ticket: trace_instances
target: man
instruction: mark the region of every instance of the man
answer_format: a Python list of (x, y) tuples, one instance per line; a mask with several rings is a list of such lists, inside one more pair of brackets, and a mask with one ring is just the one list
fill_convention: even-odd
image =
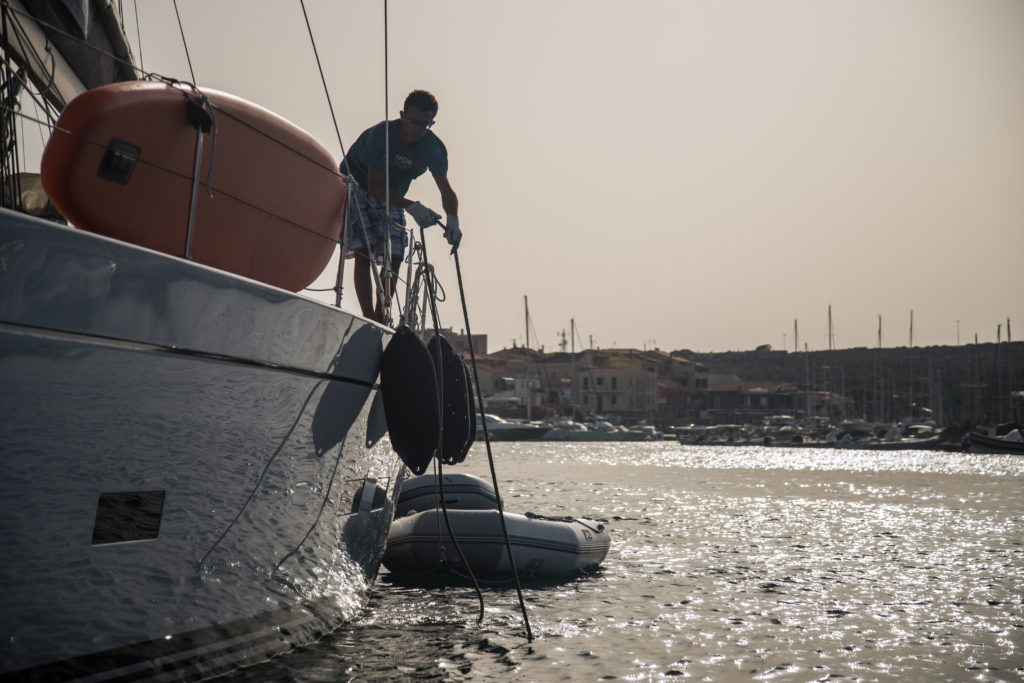
[[(411, 182), (429, 169), (440, 192), (446, 217), (445, 237), (455, 250), (461, 241), (458, 214), (458, 199), (447, 178), (448, 163), (445, 145), (430, 130), (438, 109), (436, 97), (424, 90), (415, 90), (407, 96), (398, 120), (384, 121), (364, 131), (352, 146), (340, 166), (342, 174), (352, 176), (358, 185), (353, 192), (353, 210), (349, 223), (350, 236), (349, 249), (355, 255), (354, 280), (357, 297), (364, 317), (383, 322), (408, 240), (405, 225), (404, 211), (408, 211), (423, 229), (435, 224), (440, 216), (422, 204), (407, 197)], [(392, 276), (385, 279), (383, 296), (373, 305), (373, 287), (370, 259), (383, 263), (386, 249), (386, 231), (390, 226)], [(390, 177), (390, 190), (386, 192), (385, 172)], [(390, 161), (386, 160), (385, 133)]]

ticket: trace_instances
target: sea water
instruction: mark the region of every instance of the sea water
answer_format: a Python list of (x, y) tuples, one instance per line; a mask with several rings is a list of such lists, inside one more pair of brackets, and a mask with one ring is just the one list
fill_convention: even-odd
[[(593, 518), (611, 529), (612, 548), (600, 571), (560, 583), (522, 587), (533, 639), (528, 641), (514, 586), (484, 586), (482, 624), (476, 591), (463, 585), (410, 586), (396, 581), (383, 567), (362, 618), (306, 648), (226, 676), (225, 680), (314, 681), (375, 680), (520, 680), (1019, 681), (1024, 680), (1024, 457), (917, 451), (870, 451), (676, 445), (672, 443), (532, 443), (492, 443), (491, 450), (506, 511)], [(446, 469), (490, 477), (486, 447), (477, 443), (463, 466)]]

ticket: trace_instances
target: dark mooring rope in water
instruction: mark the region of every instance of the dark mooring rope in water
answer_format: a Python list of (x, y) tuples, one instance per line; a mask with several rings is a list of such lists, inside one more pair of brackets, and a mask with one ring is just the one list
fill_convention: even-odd
[(503, 535), (516, 588), (519, 603), (524, 621), (528, 643), (533, 641), (532, 633), (512, 550), (504, 514), (503, 505), (498, 484), (492, 451), (488, 434), (481, 391), (474, 350), (459, 257), (457, 249), (453, 249), (460, 297), (473, 372), (473, 376), (484, 438), (491, 475), (497, 501)]

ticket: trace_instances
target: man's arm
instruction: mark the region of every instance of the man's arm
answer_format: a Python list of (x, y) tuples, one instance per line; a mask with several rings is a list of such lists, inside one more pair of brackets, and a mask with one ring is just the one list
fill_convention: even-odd
[[(385, 201), (385, 189), (386, 187), (384, 174), (371, 167), (367, 168), (368, 183), (367, 192), (381, 201)], [(388, 200), (391, 205), (405, 209), (414, 202), (400, 195), (392, 189), (388, 194)]]
[(433, 176), (441, 195), (443, 209), (447, 215), (458, 216), (458, 199), (446, 176)]
[(452, 253), (457, 250), (462, 237), (462, 233), (459, 227), (458, 208), (458, 199), (446, 176), (433, 176), (442, 196), (442, 202), (446, 215), (444, 237), (453, 246)]

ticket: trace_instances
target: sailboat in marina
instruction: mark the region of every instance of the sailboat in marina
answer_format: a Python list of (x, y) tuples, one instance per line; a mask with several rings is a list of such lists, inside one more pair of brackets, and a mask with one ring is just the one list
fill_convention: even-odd
[[(182, 81), (145, 76), (135, 65), (115, 8), (109, 0), (2, 0), (4, 208), (0, 210), (0, 488), (3, 618), (0, 624), (0, 675), (23, 680), (200, 679), (311, 642), (362, 610), (379, 565), (406, 469), (391, 443), (402, 426), (382, 406), (381, 371), (395, 330), (339, 308), (303, 296), (345, 236), (347, 185), (330, 153), (302, 129), (255, 104)], [(53, 120), (39, 174), (21, 172), (17, 146), (18, 96), (34, 98)]]

